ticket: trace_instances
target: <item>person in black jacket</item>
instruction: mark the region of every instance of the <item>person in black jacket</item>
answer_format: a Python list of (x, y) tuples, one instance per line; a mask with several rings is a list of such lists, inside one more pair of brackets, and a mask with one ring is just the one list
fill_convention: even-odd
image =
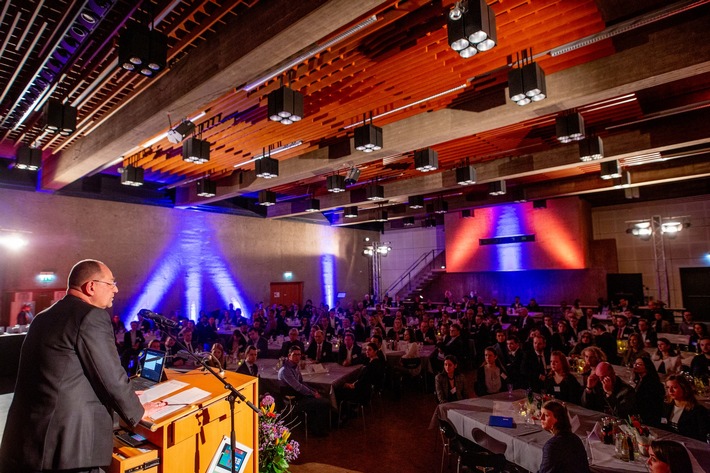
[(664, 405), (660, 426), (661, 428), (675, 432), (682, 435), (704, 441), (710, 431), (710, 421), (707, 408), (698, 403), (689, 380), (683, 375), (670, 375), (666, 381), (666, 390), (672, 401)]
[(543, 457), (538, 473), (574, 472), (579, 473), (589, 473), (589, 467), (586, 450), (579, 436), (572, 432), (567, 409), (561, 402), (553, 400), (545, 403), (541, 411), (541, 424), (543, 429), (552, 433), (553, 437), (544, 444), (543, 451)]
[(436, 345), (436, 350), (432, 353), (431, 362), (435, 372), (442, 371), (444, 358), (448, 355), (454, 355), (460, 361), (466, 359), (467, 352), (462, 339), (460, 325), (454, 323), (449, 328), (449, 335), (444, 340)]
[(522, 372), (527, 380), (527, 387), (538, 393), (542, 390), (546, 378), (549, 361), (546, 354), (546, 341), (543, 335), (536, 335), (533, 339), (533, 349), (524, 352), (522, 364)]
[(345, 383), (336, 393), (336, 398), (340, 401), (351, 401), (361, 403), (367, 403), (371, 395), (373, 387), (376, 390), (381, 389), (384, 382), (385, 368), (385, 364), (377, 355), (377, 345), (371, 342), (365, 345), (365, 353), (368, 360), (356, 381), (352, 383)]
[(361, 347), (355, 342), (354, 333), (348, 332), (344, 335), (343, 343), (340, 344), (337, 359), (338, 364), (345, 366), (355, 365), (364, 363), (367, 358), (363, 355)]
[(607, 362), (600, 362), (596, 367), (594, 373), (587, 378), (586, 387), (582, 395), (581, 401), (581, 405), (586, 408), (612, 415), (616, 417), (624, 419), (632, 414), (636, 414), (635, 395), (634, 389), (616, 376), (613, 367)]
[(665, 393), (665, 390), (654, 365), (649, 356), (640, 356), (635, 359), (633, 363), (633, 368), (635, 384), (636, 400), (636, 408), (641, 419), (642, 423), (655, 427), (659, 426)]
[(332, 344), (325, 340), (325, 333), (321, 330), (317, 330), (314, 335), (314, 339), (306, 351), (306, 355), (309, 359), (319, 363), (328, 362), (332, 361), (333, 357)]

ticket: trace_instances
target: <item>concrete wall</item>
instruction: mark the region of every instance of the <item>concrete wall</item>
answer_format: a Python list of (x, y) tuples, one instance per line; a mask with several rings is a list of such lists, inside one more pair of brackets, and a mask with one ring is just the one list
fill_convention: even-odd
[[(377, 238), (377, 233), (283, 220), (271, 220), (68, 197), (41, 193), (0, 189), (0, 228), (23, 231), (29, 246), (15, 253), (0, 247), (0, 289), (3, 293), (53, 288), (64, 289), (69, 269), (76, 261), (86, 258), (101, 259), (110, 266), (119, 284), (113, 311), (126, 318), (133, 317), (136, 306), (164, 312), (176, 309), (184, 311), (197, 300), (196, 310), (224, 308), (231, 299), (236, 299), (248, 313), (255, 302), (270, 300), (269, 282), (285, 281), (283, 272), (292, 271), (292, 281), (304, 281), (304, 299), (311, 298), (316, 304), (326, 298), (324, 275), (333, 270), (333, 293), (348, 292), (348, 298), (368, 292), (367, 260), (361, 254), (362, 239), (366, 236)], [(54, 271), (58, 277), (54, 283), (41, 284), (35, 278), (42, 271)], [(0, 317), (0, 326), (7, 323), (8, 315), (4, 312)], [(6, 299), (2, 311), (9, 312)]]
[(380, 242), (390, 242), (392, 250), (389, 255), (381, 259), (382, 285), (382, 291), (386, 290), (393, 283), (416, 261), (425, 253), (438, 249), (443, 250), (445, 246), (445, 233), (444, 226), (428, 227), (415, 227), (398, 230), (391, 230), (380, 236)]

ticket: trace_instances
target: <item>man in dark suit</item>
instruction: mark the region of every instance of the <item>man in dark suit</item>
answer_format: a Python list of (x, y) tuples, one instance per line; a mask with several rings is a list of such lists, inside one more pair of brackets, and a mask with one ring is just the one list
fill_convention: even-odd
[(344, 341), (339, 347), (337, 363), (341, 365), (346, 366), (361, 364), (365, 362), (365, 357), (363, 356), (361, 347), (355, 342), (354, 334), (347, 332), (344, 337)]
[(258, 367), (256, 363), (257, 359), (257, 349), (253, 345), (249, 345), (246, 349), (245, 354), (245, 359), (243, 363), (241, 363), (236, 371), (238, 373), (245, 374), (251, 376), (258, 377)]
[(637, 329), (637, 333), (640, 335), (645, 347), (656, 347), (657, 343), (657, 335), (655, 331), (650, 327), (648, 322), (646, 319), (640, 318), (638, 322)]
[(318, 363), (329, 362), (333, 360), (332, 344), (325, 340), (325, 333), (321, 330), (317, 330), (314, 335), (314, 341), (309, 346), (306, 352), (308, 358)]
[(268, 343), (267, 339), (261, 336), (257, 327), (252, 327), (248, 331), (248, 343), (256, 347), (258, 351), (262, 356), (266, 357), (268, 350)]
[(117, 288), (112, 272), (104, 263), (85, 259), (74, 266), (69, 274), (67, 296), (37, 316), (31, 325), (23, 345), (14, 396), (8, 415), (0, 451), (0, 471), (16, 473), (63, 470), (75, 472), (98, 472), (99, 468), (110, 465), (113, 446), (113, 411), (117, 412), (129, 426), (135, 426), (144, 414), (149, 416), (160, 403), (145, 404), (146, 411), (131, 387), (116, 351), (110, 315), (106, 310), (111, 307)]
[(522, 371), (527, 378), (529, 388), (536, 392), (541, 392), (548, 369), (549, 365), (549, 359), (545, 352), (546, 342), (544, 336), (537, 334), (533, 339), (533, 349), (523, 353)]
[(531, 317), (529, 317), (527, 308), (522, 308), (518, 310), (519, 316), (516, 325), (518, 332), (518, 337), (522, 340), (526, 340), (530, 332), (536, 325), (535, 320)]
[(297, 328), (291, 328), (288, 333), (288, 340), (284, 341), (281, 348), (279, 356), (282, 357), (287, 357), (290, 349), (293, 346), (299, 346), (303, 352), (304, 348), (303, 342), (299, 338), (299, 332)]
[(617, 344), (613, 335), (608, 332), (603, 324), (597, 324), (593, 326), (592, 330), (594, 337), (594, 344), (602, 350), (606, 356), (609, 363), (616, 364), (618, 363)]
[(527, 387), (527, 383), (522, 373), (523, 351), (518, 340), (517, 336), (513, 335), (506, 340), (507, 348), (507, 352), (504, 359), (502, 361), (508, 374), (509, 378), (516, 389)]

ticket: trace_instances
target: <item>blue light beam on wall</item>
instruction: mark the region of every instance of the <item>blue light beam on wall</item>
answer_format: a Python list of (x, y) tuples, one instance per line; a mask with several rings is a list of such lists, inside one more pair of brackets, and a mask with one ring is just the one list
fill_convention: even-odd
[[(521, 235), (526, 233), (523, 222), (525, 217), (518, 214), (523, 212), (523, 206), (517, 205), (505, 205), (494, 208), (494, 215), (497, 214), (495, 234), (493, 238), (500, 238), (515, 235)], [(506, 243), (497, 246), (498, 265), (497, 271), (512, 271), (524, 269), (523, 252), (523, 243)]]
[(326, 304), (331, 308), (335, 306), (335, 256), (332, 254), (326, 254), (321, 257), (321, 266), (322, 274), (323, 292)]

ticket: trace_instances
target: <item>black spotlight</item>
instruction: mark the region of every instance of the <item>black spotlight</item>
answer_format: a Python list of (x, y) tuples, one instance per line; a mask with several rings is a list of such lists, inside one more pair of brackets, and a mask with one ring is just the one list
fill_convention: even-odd
[(408, 199), (408, 204), (411, 209), (422, 209), (424, 206), (424, 197), (420, 195), (421, 196), (410, 196)]
[(546, 87), (545, 74), (541, 67), (535, 62), (530, 62), (518, 68), (514, 68), (510, 70), (508, 75), (509, 95), (511, 100), (521, 106), (534, 102), (542, 100), (546, 98)]
[(358, 181), (360, 174), (361, 173), (359, 169), (355, 167), (351, 167), (353, 168), (350, 168), (345, 177), (345, 183), (346, 185), (350, 185), (354, 184)]
[(271, 206), (276, 204), (276, 196), (275, 192), (266, 190), (260, 190), (258, 196), (258, 201), (259, 205), (266, 206)]
[(375, 126), (371, 123), (367, 124), (355, 128), (354, 143), (356, 149), (368, 153), (382, 149), (383, 145), (383, 133), (382, 128)]
[(138, 187), (144, 185), (144, 169), (133, 165), (129, 165), (122, 169), (124, 170), (121, 173), (121, 183), (122, 185)]
[(345, 192), (345, 183), (346, 177), (339, 175), (333, 175), (327, 176), (326, 183), (328, 192), (336, 193)]
[(197, 181), (197, 196), (202, 197), (212, 197), (216, 196), (216, 182), (212, 181), (207, 178), (203, 178)]
[(358, 207), (356, 206), (353, 206), (345, 208), (343, 216), (345, 217), (343, 218), (357, 218), (358, 216)]
[(186, 119), (179, 124), (172, 128), (168, 131), (167, 136), (168, 141), (174, 144), (178, 144), (182, 142), (185, 138), (187, 136), (194, 132), (195, 128), (195, 124), (191, 121)]
[(53, 133), (59, 133), (62, 135), (67, 136), (74, 132), (76, 128), (77, 112), (77, 108), (61, 103), (59, 100), (51, 99), (44, 105), (43, 116), (43, 130)]
[(278, 177), (279, 173), (279, 161), (268, 156), (264, 156), (260, 159), (255, 162), (255, 168), (256, 176), (262, 178), (269, 179), (273, 178)]
[(284, 125), (289, 125), (302, 119), (304, 115), (303, 95), (299, 92), (292, 89), (286, 86), (281, 86), (280, 88), (273, 91), (268, 95), (268, 116), (270, 120), (278, 122)]
[(32, 171), (36, 171), (41, 168), (42, 160), (42, 152), (40, 148), (34, 148), (26, 146), (21, 146), (17, 151), (15, 165), (17, 169)]
[(194, 137), (191, 137), (183, 142), (183, 161), (199, 164), (202, 164), (210, 160), (210, 144), (208, 141), (199, 139)]
[(165, 69), (167, 62), (167, 37), (163, 34), (155, 30), (149, 30), (147, 26), (139, 25), (131, 25), (124, 31), (119, 39), (119, 62), (122, 68), (150, 77)]

